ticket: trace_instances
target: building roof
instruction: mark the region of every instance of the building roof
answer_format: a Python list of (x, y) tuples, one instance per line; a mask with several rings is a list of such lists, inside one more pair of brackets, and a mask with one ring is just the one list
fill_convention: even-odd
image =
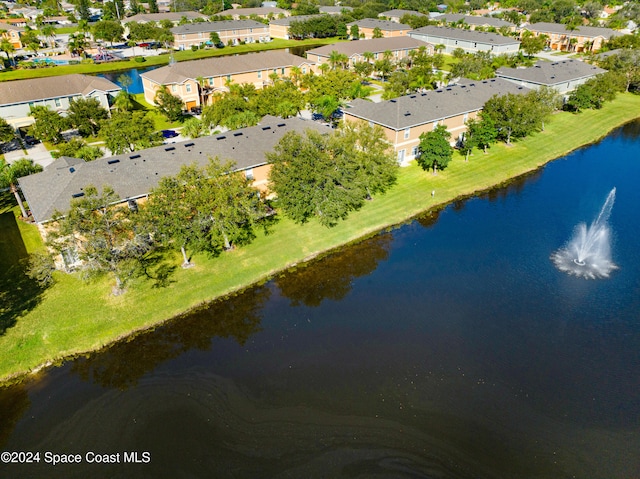
[(286, 15), (290, 13), (286, 10), (275, 7), (257, 7), (253, 8), (237, 8), (219, 13), (222, 15), (242, 16), (259, 15), (270, 15), (268, 14), (279, 15), (281, 14)]
[(214, 57), (197, 60), (176, 63), (143, 73), (141, 77), (162, 85), (174, 83), (182, 83), (187, 80), (201, 77), (205, 78), (228, 75), (293, 66), (299, 66), (313, 63), (306, 59), (280, 50), (274, 50), (264, 52), (233, 56)]
[(210, 158), (218, 157), (222, 161), (231, 160), (236, 163), (235, 170), (244, 170), (266, 164), (265, 154), (271, 151), (287, 131), (303, 132), (306, 128), (329, 133), (331, 128), (297, 117), (285, 120), (274, 117), (265, 117), (258, 126), (229, 131), (222, 134), (194, 139), (87, 162), (75, 158), (61, 157), (45, 168), (43, 172), (20, 178), (19, 183), (36, 222), (41, 223), (50, 220), (56, 211), (67, 212), (74, 195), (81, 195), (85, 186), (94, 185), (100, 190), (106, 185), (110, 185), (123, 201), (145, 196), (156, 186), (162, 177), (176, 175), (182, 166), (194, 163), (204, 167)]
[(533, 67), (523, 68), (511, 68), (505, 67), (499, 68), (496, 72), (497, 77), (519, 80), (537, 84), (550, 86), (570, 81), (593, 77), (606, 71), (596, 66), (588, 64), (578, 60), (570, 59), (568, 60), (554, 62), (538, 61)]
[(378, 103), (358, 99), (351, 102), (350, 107), (343, 113), (396, 130), (401, 130), (480, 110), (492, 96), (510, 93), (518, 94), (525, 93), (530, 90), (503, 79), (496, 78), (491, 80), (473, 81), (467, 81), (463, 84), (448, 87), (438, 90), (409, 95)]
[(520, 44), (519, 40), (494, 33), (486, 32), (482, 32), (457, 28), (430, 26), (425, 26), (408, 32), (408, 36), (421, 35), (425, 35), (447, 39), (468, 41), (486, 44), (501, 45)]
[(388, 50), (417, 49), (423, 46), (428, 47), (433, 45), (417, 39), (402, 36), (358, 41), (344, 42), (328, 45), (307, 51), (307, 55), (311, 54), (329, 57), (332, 51), (337, 51), (350, 57), (354, 55), (360, 55), (366, 52), (377, 53), (381, 53)]
[(272, 25), (290, 26), (293, 22), (303, 22), (308, 20), (314, 18), (320, 17), (325, 18), (325, 14), (314, 14), (312, 15), (305, 15), (291, 16), (279, 19), (274, 19), (269, 22), (271, 26)]
[(143, 23), (148, 22), (159, 22), (163, 20), (169, 20), (173, 22), (179, 22), (184, 17), (190, 20), (198, 18), (208, 19), (206, 15), (193, 11), (183, 11), (181, 12), (148, 13), (137, 14), (122, 20), (126, 23), (133, 22)]
[(412, 28), (409, 25), (403, 24), (388, 20), (381, 20), (368, 18), (364, 18), (347, 24), (347, 26), (358, 25), (359, 28), (368, 28), (375, 29), (376, 27), (383, 31), (390, 31), (407, 30)]
[(439, 21), (448, 22), (458, 22), (462, 19), (467, 25), (484, 26), (491, 26), (496, 28), (505, 27), (516, 27), (513, 23), (492, 17), (466, 15), (460, 14), (443, 14), (435, 18)]
[(25, 32), (25, 28), (9, 23), (5, 23), (3, 22), (1, 23), (0, 24), (0, 29), (8, 31), (14, 31), (19, 33), (23, 33)]
[(612, 29), (608, 28), (585, 26), (580, 26), (573, 30), (569, 30), (566, 25), (562, 24), (542, 22), (525, 25), (524, 29), (536, 32), (545, 33), (552, 33), (561, 34), (569, 36), (595, 38), (600, 36), (606, 39), (609, 39), (614, 36), (622, 35), (622, 33)]
[(426, 16), (426, 15), (414, 10), (393, 9), (391, 10), (385, 11), (378, 14), (379, 17), (396, 18), (400, 18), (405, 15), (418, 16)]
[(349, 11), (349, 12), (353, 10), (353, 7), (345, 6), (319, 6), (319, 9), (320, 13), (337, 14), (343, 13), (341, 12), (343, 11)]
[(216, 32), (254, 28), (268, 29), (268, 25), (254, 20), (247, 19), (245, 20), (227, 20), (211, 22), (201, 22), (181, 25), (174, 27), (170, 30), (174, 35), (183, 34), (188, 34)]
[(0, 106), (32, 102), (48, 99), (78, 95), (88, 96), (94, 91), (113, 92), (121, 90), (118, 85), (106, 79), (94, 76), (78, 74), (69, 75), (0, 82)]

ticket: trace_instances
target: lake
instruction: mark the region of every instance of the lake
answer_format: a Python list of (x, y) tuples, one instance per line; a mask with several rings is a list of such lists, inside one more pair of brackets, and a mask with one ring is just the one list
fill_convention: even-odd
[[(563, 478), (618, 479), (640, 477), (640, 214), (640, 121), (621, 127), (599, 143), (577, 151), (503, 187), (466, 200), (345, 249), (205, 309), (174, 320), (152, 332), (52, 370), (33, 381), (0, 390), (0, 442), (1, 450), (41, 452), (40, 463), (0, 465), (0, 477), (239, 478)], [(593, 221), (613, 186), (618, 190), (610, 219), (612, 259), (618, 267), (608, 279), (586, 280), (556, 270), (549, 256), (569, 240), (577, 223)], [(45, 452), (50, 461), (62, 454), (79, 454), (79, 464), (46, 464)], [(478, 152), (469, 161), (484, 161)]]

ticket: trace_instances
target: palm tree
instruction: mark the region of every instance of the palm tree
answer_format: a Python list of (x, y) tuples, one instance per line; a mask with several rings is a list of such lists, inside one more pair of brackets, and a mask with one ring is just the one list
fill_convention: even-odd
[(200, 76), (196, 77), (197, 82), (199, 91), (200, 107), (204, 106), (205, 102), (205, 81), (204, 77)]
[(12, 58), (11, 58), (10, 54), (14, 52), (15, 52), (15, 48), (13, 44), (7, 39), (5, 38), (4, 37), (0, 43), (0, 50), (2, 50), (7, 56), (7, 58), (10, 64), (13, 64)]
[(375, 57), (374, 53), (367, 51), (365, 52), (363, 52), (362, 56), (367, 62), (372, 63), (372, 61)]
[(54, 48), (55, 46), (56, 28), (52, 25), (48, 24), (48, 25), (43, 26), (40, 31), (41, 31), (42, 35), (44, 35), (46, 39), (49, 39), (49, 43), (51, 48)]
[(33, 163), (33, 161), (23, 158), (11, 164), (7, 163), (5, 159), (0, 159), (0, 187), (4, 188), (8, 187), (15, 197), (20, 208), (23, 217), (27, 218), (28, 216), (19, 193), (17, 182), (18, 178), (42, 171), (42, 166)]
[(335, 70), (337, 66), (341, 65), (344, 69), (344, 65), (349, 61), (347, 55), (340, 53), (334, 49), (330, 54), (328, 59), (331, 66), (331, 70)]

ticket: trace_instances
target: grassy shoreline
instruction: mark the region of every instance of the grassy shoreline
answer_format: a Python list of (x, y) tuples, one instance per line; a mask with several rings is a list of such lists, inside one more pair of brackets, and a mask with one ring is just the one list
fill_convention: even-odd
[[(562, 113), (555, 115), (546, 130), (511, 146), (495, 145), (486, 155), (476, 151), (468, 163), (458, 154), (448, 168), (435, 176), (422, 171), (414, 164), (401, 170), (397, 185), (385, 195), (377, 197), (336, 227), (327, 229), (314, 222), (301, 227), (283, 218), (268, 236), (260, 232), (253, 244), (224, 254), (214, 260), (201, 255), (195, 258), (196, 267), (187, 270), (177, 269), (169, 286), (165, 288), (153, 288), (151, 282), (140, 279), (133, 282), (126, 294), (116, 297), (110, 296), (111, 284), (107, 279), (91, 284), (83, 284), (77, 276), (58, 274), (58, 284), (44, 292), (39, 304), (17, 319), (16, 324), (0, 337), (0, 382), (18, 380), (32, 372), (71, 357), (100, 349), (118, 340), (158, 325), (190, 309), (267, 280), (279, 272), (332, 250), (403, 223), (420, 214), (440, 208), (458, 199), (475, 195), (539, 168), (548, 162), (603, 137), (614, 128), (640, 116), (640, 96), (625, 94), (598, 111), (588, 111), (577, 115)], [(175, 255), (175, 265), (179, 264), (180, 258)]]

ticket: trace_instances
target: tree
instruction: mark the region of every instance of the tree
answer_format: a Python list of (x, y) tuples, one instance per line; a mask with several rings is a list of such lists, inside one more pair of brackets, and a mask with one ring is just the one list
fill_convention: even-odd
[(269, 176), (270, 189), (278, 196), (278, 206), (285, 215), (297, 223), (305, 223), (315, 216), (322, 225), (330, 227), (348, 216), (349, 212), (356, 210), (362, 205), (365, 194), (356, 182), (357, 174), (353, 163), (349, 162), (349, 155), (344, 155), (332, 139), (312, 130), (307, 130), (304, 135), (292, 131), (285, 134), (272, 152), (267, 154), (267, 159), (272, 165)]
[(0, 50), (1, 50), (5, 53), (10, 64), (13, 63), (11, 55), (14, 51), (15, 53), (15, 48), (11, 42), (6, 38), (2, 38), (2, 40), (0, 43)]
[(15, 138), (16, 134), (14, 129), (5, 119), (0, 117), (0, 143), (6, 143), (11, 141)]
[(359, 34), (360, 36), (359, 29), (359, 28), (357, 24), (352, 24), (354, 25), (351, 25), (349, 33), (352, 40), (356, 40), (359, 39)]
[(200, 168), (195, 165), (183, 166), (179, 174), (174, 177), (163, 177), (158, 186), (150, 192), (149, 199), (142, 211), (146, 226), (164, 245), (179, 247), (183, 256), (183, 266), (189, 266), (190, 262), (187, 250), (195, 252), (204, 251), (217, 256), (222, 250), (250, 242), (254, 238), (253, 228), (264, 212), (256, 191), (242, 173), (234, 172), (232, 163), (221, 164), (217, 159), (210, 159), (206, 168)]
[(58, 150), (51, 153), (56, 158), (64, 156), (78, 158), (80, 158), (86, 161), (92, 161), (103, 156), (103, 151), (98, 147), (88, 145), (83, 139), (77, 138), (72, 138), (67, 142), (57, 145)]
[(17, 182), (19, 178), (42, 171), (42, 167), (29, 160), (23, 158), (15, 162), (10, 164), (5, 159), (0, 159), (0, 188), (9, 188), (14, 195), (21, 211), (22, 217), (27, 218), (28, 216), (19, 193)]
[(116, 95), (114, 101), (113, 108), (118, 112), (129, 111), (133, 110), (134, 106), (132, 96), (125, 90), (120, 90)]
[(396, 181), (399, 165), (385, 137), (383, 129), (378, 125), (372, 127), (364, 122), (342, 122), (335, 135), (338, 143), (349, 157), (356, 169), (356, 184), (365, 191), (366, 199), (371, 200), (373, 195), (387, 191)]
[(218, 32), (212, 31), (210, 34), (209, 38), (211, 42), (212, 42), (215, 47), (219, 46), (222, 42), (219, 36)]
[(45, 38), (49, 39), (49, 43), (51, 48), (54, 48), (55, 46), (56, 28), (52, 25), (45, 25), (40, 30), (42, 34)]
[(181, 98), (170, 93), (167, 87), (163, 87), (158, 89), (154, 98), (154, 101), (159, 111), (171, 121), (178, 121), (182, 116), (182, 111), (184, 107), (184, 104)]
[(36, 54), (40, 48), (40, 40), (37, 35), (37, 32), (33, 30), (26, 26), (25, 32), (21, 36), (21, 40), (22, 44), (27, 46), (27, 48), (31, 50)]
[(497, 131), (497, 137), (510, 145), (512, 137), (523, 137), (530, 133), (536, 127), (535, 109), (531, 108), (529, 102), (524, 99), (523, 95), (509, 94), (504, 95), (495, 95), (485, 103), (481, 116), (484, 119), (489, 117), (494, 124)]
[(66, 119), (57, 113), (44, 106), (33, 106), (29, 115), (35, 118), (35, 123), (31, 128), (31, 132), (34, 137), (42, 141), (47, 141), (55, 144), (63, 141), (62, 132), (66, 130), (68, 125)]
[(94, 185), (84, 187), (83, 196), (72, 200), (70, 209), (64, 216), (58, 211), (54, 216), (58, 229), (51, 232), (49, 246), (60, 252), (71, 250), (76, 252), (78, 258), (82, 263), (81, 269), (87, 279), (106, 273), (112, 274), (117, 284), (112, 293), (117, 294), (122, 292), (128, 280), (132, 278), (136, 272), (139, 261), (150, 249), (150, 243), (146, 237), (136, 234), (131, 210), (121, 203), (121, 199), (110, 186), (104, 186), (101, 194)]
[(67, 117), (71, 126), (77, 129), (81, 136), (85, 137), (97, 135), (100, 129), (101, 122), (109, 117), (109, 112), (102, 106), (97, 98), (90, 97), (88, 98), (78, 98), (71, 101), (69, 107)]
[(78, 14), (79, 19), (82, 21), (88, 22), (91, 16), (89, 8), (90, 4), (89, 0), (78, 0), (77, 7), (76, 5), (76, 10)]
[(467, 135), (473, 139), (473, 145), (483, 149), (483, 151), (486, 155), (489, 146), (496, 141), (497, 133), (494, 123), (488, 116), (487, 118), (475, 119), (471, 119), (467, 121)]
[(453, 155), (453, 149), (449, 142), (451, 135), (447, 130), (446, 125), (440, 124), (433, 131), (420, 134), (420, 142), (418, 148), (419, 155), (417, 159), (418, 164), (425, 170), (429, 168), (433, 168), (433, 173), (436, 174), (438, 168), (443, 169), (448, 165)]
[(185, 121), (182, 129), (181, 134), (186, 137), (192, 138), (197, 138), (203, 135), (205, 131), (204, 123), (199, 119), (194, 117), (195, 118), (190, 118)]
[(111, 20), (103, 20), (96, 23), (93, 27), (93, 34), (95, 39), (101, 39), (112, 43), (121, 39), (124, 32), (124, 28), (119, 21)]
[(525, 31), (522, 37), (521, 42), (520, 48), (530, 57), (538, 53), (543, 50), (546, 44), (546, 36), (544, 35), (535, 36), (529, 31)]
[(162, 137), (159, 133), (155, 133), (155, 129), (153, 121), (142, 112), (138, 111), (131, 112), (126, 111), (114, 113), (110, 119), (103, 121), (101, 132), (105, 139), (105, 145), (114, 154), (119, 154), (156, 146), (162, 143)]
[(150, 0), (148, 1), (149, 9), (149, 13), (159, 13), (159, 9), (157, 4), (157, 0)]
[(383, 38), (384, 37), (383, 33), (379, 27), (375, 27), (373, 30), (372, 34), (372, 38), (375, 39)]

